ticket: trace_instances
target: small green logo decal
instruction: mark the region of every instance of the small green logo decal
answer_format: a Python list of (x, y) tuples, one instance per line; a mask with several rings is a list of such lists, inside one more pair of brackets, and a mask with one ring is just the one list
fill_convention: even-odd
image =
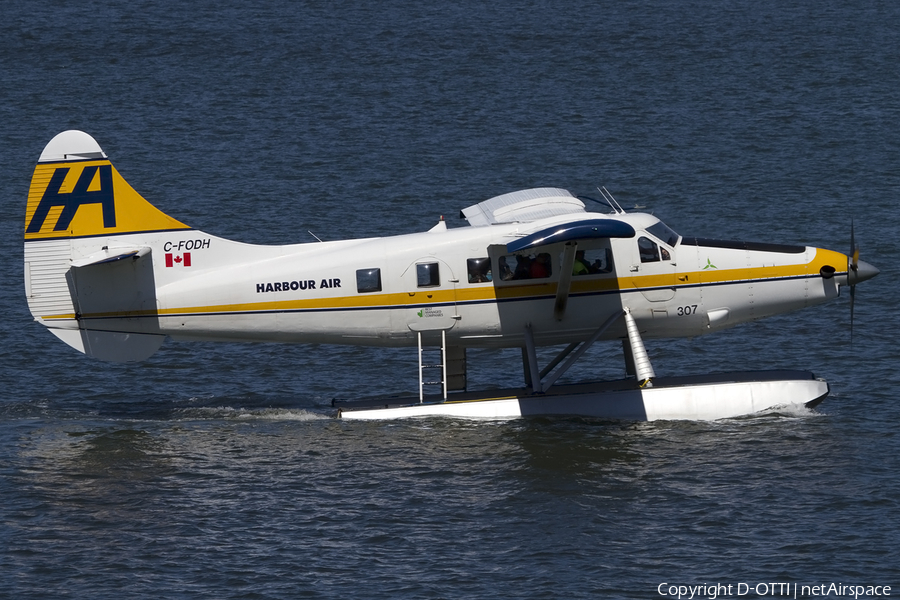
[(710, 259), (708, 257), (707, 260), (707, 264), (704, 268), (703, 266), (703, 270), (710, 269), (717, 269), (717, 267), (711, 263)]
[(421, 310), (417, 312), (417, 314), (420, 318), (423, 317), (424, 310)]

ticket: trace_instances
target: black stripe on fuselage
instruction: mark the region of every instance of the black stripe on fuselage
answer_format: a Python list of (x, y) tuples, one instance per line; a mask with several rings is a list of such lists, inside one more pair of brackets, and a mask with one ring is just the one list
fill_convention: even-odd
[(686, 245), (730, 249), (770, 252), (795, 254), (799, 254), (805, 252), (806, 248), (801, 246), (778, 244), (740, 241), (722, 240), (694, 237), (682, 237), (680, 245)]

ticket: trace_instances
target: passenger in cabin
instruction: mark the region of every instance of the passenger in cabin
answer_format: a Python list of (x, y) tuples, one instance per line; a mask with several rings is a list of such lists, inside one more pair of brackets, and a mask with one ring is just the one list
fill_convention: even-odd
[(500, 277), (500, 279), (505, 281), (513, 279), (513, 273), (508, 264), (506, 256), (500, 256), (498, 262), (498, 266)]
[(492, 281), (490, 262), (489, 258), (486, 257), (467, 260), (468, 278), (469, 283), (483, 283)]
[(540, 253), (530, 266), (530, 274), (531, 278), (546, 278), (550, 276), (552, 272), (550, 255), (547, 253)]
[(590, 273), (608, 273), (611, 271), (610, 266), (609, 255), (610, 249), (602, 249), (600, 256), (591, 263), (590, 268)]
[(576, 252), (573, 268), (573, 275), (577, 276), (589, 274), (591, 272), (588, 264), (585, 259), (585, 253), (582, 249)]
[(529, 279), (532, 277), (531, 270), (532, 258), (527, 256), (518, 256), (516, 258), (517, 262), (514, 274), (512, 278), (513, 280)]
[[(500, 257), (498, 261), (498, 268), (501, 280), (521, 280), (542, 278), (546, 278), (552, 276), (552, 263), (550, 254), (546, 253), (542, 253), (536, 256), (530, 255), (508, 255)], [(512, 266), (510, 263), (511, 258)]]

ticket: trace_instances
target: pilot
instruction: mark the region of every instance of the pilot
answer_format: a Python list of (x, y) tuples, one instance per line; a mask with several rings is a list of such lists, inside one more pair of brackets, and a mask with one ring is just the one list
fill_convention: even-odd
[(572, 274), (576, 276), (590, 274), (590, 269), (585, 259), (585, 253), (582, 249), (576, 252), (575, 259), (573, 265), (573, 272)]

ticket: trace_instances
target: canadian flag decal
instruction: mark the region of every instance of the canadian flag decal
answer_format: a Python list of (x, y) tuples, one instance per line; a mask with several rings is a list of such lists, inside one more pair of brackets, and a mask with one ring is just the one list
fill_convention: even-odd
[(165, 256), (166, 267), (180, 266), (189, 267), (191, 266), (191, 255), (188, 251), (182, 254), (178, 254), (166, 253)]

